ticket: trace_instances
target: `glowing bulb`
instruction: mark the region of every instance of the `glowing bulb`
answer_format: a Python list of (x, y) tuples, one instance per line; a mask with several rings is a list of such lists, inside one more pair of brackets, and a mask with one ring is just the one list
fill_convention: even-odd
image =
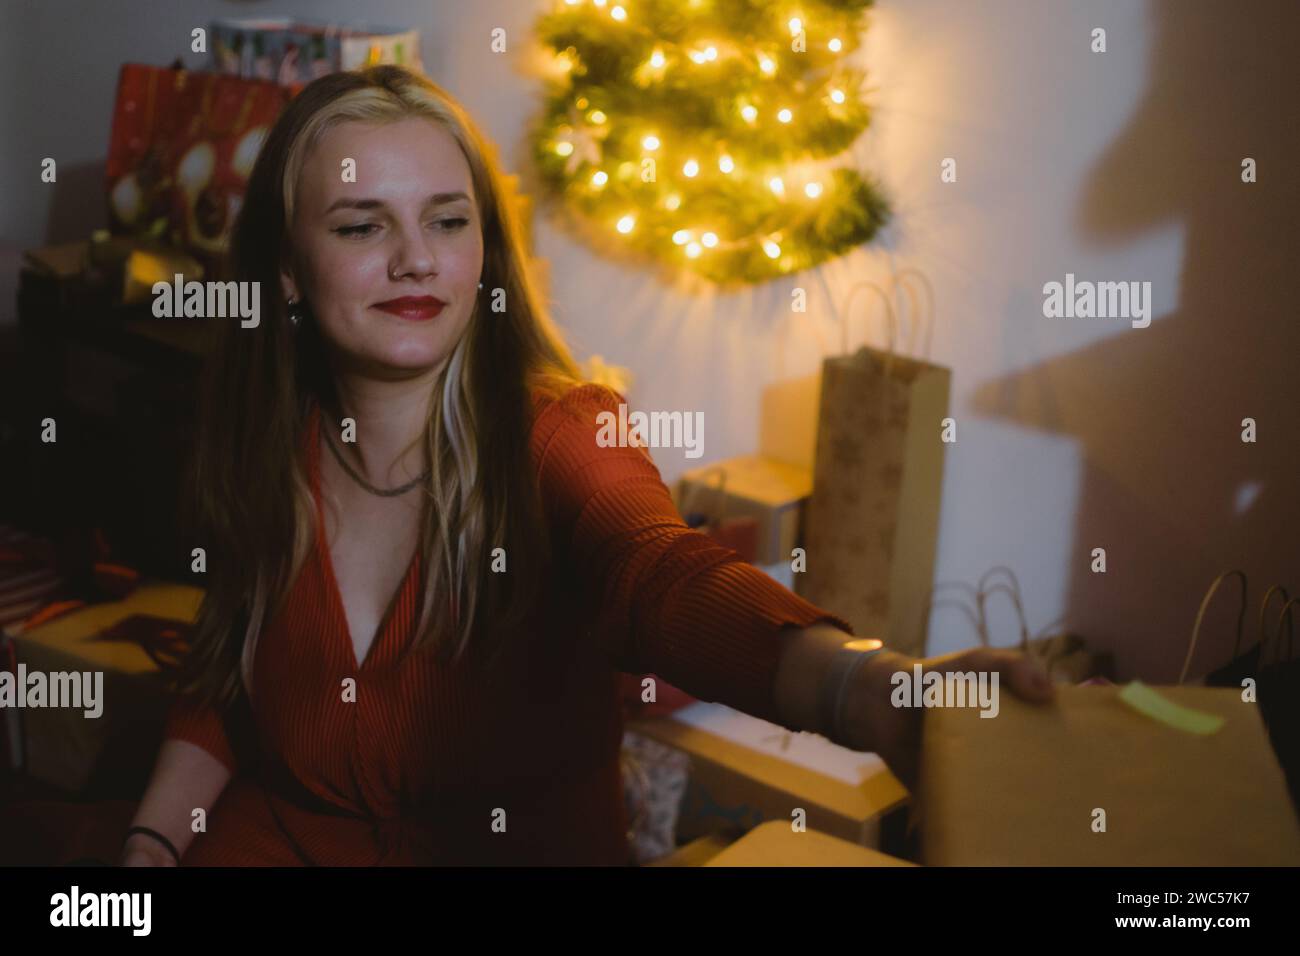
[(797, 35), (802, 29), (802, 23), (800, 18), (794, 17), (789, 22), (788, 26), (792, 35)]
[(705, 232), (701, 238), (703, 245), (711, 248), (716, 246), (719, 240), (715, 233), (711, 232)]
[(631, 232), (635, 223), (635, 218), (630, 215), (626, 215), (617, 222), (617, 228), (620, 233), (626, 234)]
[(706, 59), (711, 61), (717, 59), (718, 53), (716, 47), (710, 45), (705, 52)]
[(779, 257), (781, 253), (780, 246), (776, 243), (766, 239), (763, 243), (763, 247), (765, 252), (770, 258), (775, 259)]
[(600, 110), (593, 110), (589, 115), (589, 120), (594, 124), (599, 125), (605, 123), (607, 118), (606, 114)]
[(729, 155), (724, 154), (719, 158), (718, 163), (720, 170), (724, 173), (731, 173), (734, 169), (735, 163)]
[(706, 62), (707, 58), (706, 54), (700, 51), (692, 51), (689, 55), (690, 57), (695, 63), (700, 64)]
[(837, 38), (834, 38), (829, 41), (828, 46), (832, 52), (839, 52), (842, 48), (842, 44), (841, 40)]
[(673, 235), (673, 242), (678, 245), (683, 245), (690, 240), (691, 233), (688, 230), (682, 229), (676, 231)]
[(573, 153), (574, 147), (571, 142), (563, 141), (556, 144), (555, 149), (557, 153), (561, 156), (567, 157)]
[(760, 68), (763, 72), (770, 75), (775, 72), (776, 65), (771, 59), (766, 56), (760, 56), (759, 62)]
[(689, 178), (695, 177), (699, 171), (699, 164), (693, 159), (686, 161), (683, 167), (683, 174)]
[(593, 186), (598, 187), (602, 187), (608, 182), (608, 174), (603, 170), (601, 171), (597, 171), (592, 177), (591, 181)]
[(805, 185), (805, 194), (810, 198), (816, 198), (822, 193), (822, 188), (821, 183), (811, 182)]
[(571, 6), (575, 6), (579, 4), (582, 0), (565, 0), (566, 4)]
[(769, 182), (769, 186), (773, 193), (779, 196), (784, 195), (784, 187), (783, 180), (779, 177), (773, 177)]
[(838, 89), (831, 90), (830, 96), (833, 102), (840, 104), (845, 101), (845, 96), (844, 92)]
[(701, 253), (701, 247), (699, 243), (695, 242), (690, 242), (685, 249), (686, 254), (688, 257), (693, 259), (698, 257)]
[(676, 194), (672, 194), (665, 199), (665, 205), (670, 211), (674, 211), (678, 209), (681, 203), (681, 197)]
[(593, 0), (595, 6), (602, 8), (606, 6), (608, 0)]
[(792, 118), (792, 112), (787, 108), (780, 110), (777, 115), (780, 122), (785, 123), (791, 122)]
[(626, 10), (621, 6), (616, 6), (611, 9), (610, 14), (613, 19), (620, 21), (626, 20)]
[(576, 100), (575, 104), (578, 109), (585, 109), (589, 105), (589, 101), (587, 97), (583, 96)]
[(642, 144), (645, 149), (649, 151), (653, 151), (658, 149), (660, 145), (660, 141), (657, 136), (651, 134), (644, 137), (642, 141)]
[(665, 57), (661, 50), (656, 49), (652, 54), (650, 61), (651, 67), (659, 68), (663, 67), (665, 63)]
[(758, 114), (758, 110), (753, 105), (746, 105), (741, 110), (741, 114), (745, 120), (751, 123), (755, 120)]

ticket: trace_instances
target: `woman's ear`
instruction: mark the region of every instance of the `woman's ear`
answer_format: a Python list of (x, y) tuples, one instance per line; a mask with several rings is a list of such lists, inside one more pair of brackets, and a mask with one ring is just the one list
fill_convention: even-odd
[(281, 270), (281, 282), (283, 295), (286, 301), (295, 301), (301, 299), (297, 285), (288, 269)]

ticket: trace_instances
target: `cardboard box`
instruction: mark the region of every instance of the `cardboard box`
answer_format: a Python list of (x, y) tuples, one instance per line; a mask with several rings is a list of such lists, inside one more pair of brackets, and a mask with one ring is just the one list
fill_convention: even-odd
[[(684, 515), (689, 511), (707, 513), (710, 519), (748, 517), (758, 521), (758, 546), (754, 564), (790, 563), (792, 550), (799, 545), (804, 502), (812, 492), (813, 482), (812, 470), (758, 454), (729, 459), (685, 472), (678, 481), (675, 490), (675, 504)], [(726, 470), (723, 490), (719, 492), (719, 467)]]
[[(998, 716), (984, 720), (974, 707), (931, 708), (925, 715), (919, 801), (922, 862), (928, 865), (981, 866), (1033, 865), (1104, 866), (1293, 866), (1300, 863), (1300, 827), (1255, 702), (1243, 701), (1238, 688), (1161, 687), (1155, 690), (1173, 704), (1222, 717), (1225, 723), (1212, 733), (1191, 733), (1168, 725), (1130, 707), (1120, 698), (1121, 686), (1057, 687), (1057, 700), (1039, 707), (1002, 692)], [(1103, 810), (1105, 831), (1096, 828)]]
[(908, 792), (876, 755), (859, 753), (839, 747), (819, 735), (793, 732), (717, 703), (699, 702), (665, 717), (628, 722), (628, 728), (686, 752), (691, 760), (691, 777), (678, 820), (677, 836), (680, 843), (711, 832), (735, 829), (749, 830), (769, 820), (789, 826), (795, 808), (806, 810), (806, 827), (864, 847), (879, 847), (882, 817), (907, 803)]
[(789, 823), (774, 820), (760, 825), (702, 864), (711, 867), (787, 866), (796, 867), (822, 866), (845, 867), (910, 867), (916, 864), (810, 829), (804, 832), (795, 832)]
[(20, 756), (28, 776), (72, 793), (90, 791), (100, 795), (127, 793), (143, 785), (156, 757), (169, 698), (159, 668), (145, 651), (135, 643), (101, 640), (101, 635), (114, 624), (135, 614), (194, 621), (204, 591), (187, 585), (156, 583), (142, 585), (121, 601), (98, 603), (55, 619), (46, 624), (11, 636), (18, 663), (26, 665), (27, 672), (103, 672), (101, 716), (88, 718), (81, 709), (43, 707), (14, 709), (8, 716), (16, 717), (21, 730)]

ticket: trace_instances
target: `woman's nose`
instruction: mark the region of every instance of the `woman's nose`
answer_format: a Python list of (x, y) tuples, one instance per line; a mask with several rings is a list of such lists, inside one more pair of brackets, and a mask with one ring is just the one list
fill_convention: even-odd
[(437, 274), (437, 265), (435, 257), (426, 236), (421, 233), (419, 229), (407, 226), (397, 231), (398, 245), (389, 269), (389, 275), (393, 278), (413, 277), (418, 279)]

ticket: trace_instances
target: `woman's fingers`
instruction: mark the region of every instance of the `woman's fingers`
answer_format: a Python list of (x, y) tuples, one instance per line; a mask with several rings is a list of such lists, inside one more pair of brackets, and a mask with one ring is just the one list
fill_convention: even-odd
[(999, 673), (999, 687), (1007, 687), (1018, 697), (1034, 703), (1044, 703), (1054, 699), (1055, 691), (1047, 671), (1036, 659), (1018, 649), (977, 647), (924, 661), (925, 670)]

